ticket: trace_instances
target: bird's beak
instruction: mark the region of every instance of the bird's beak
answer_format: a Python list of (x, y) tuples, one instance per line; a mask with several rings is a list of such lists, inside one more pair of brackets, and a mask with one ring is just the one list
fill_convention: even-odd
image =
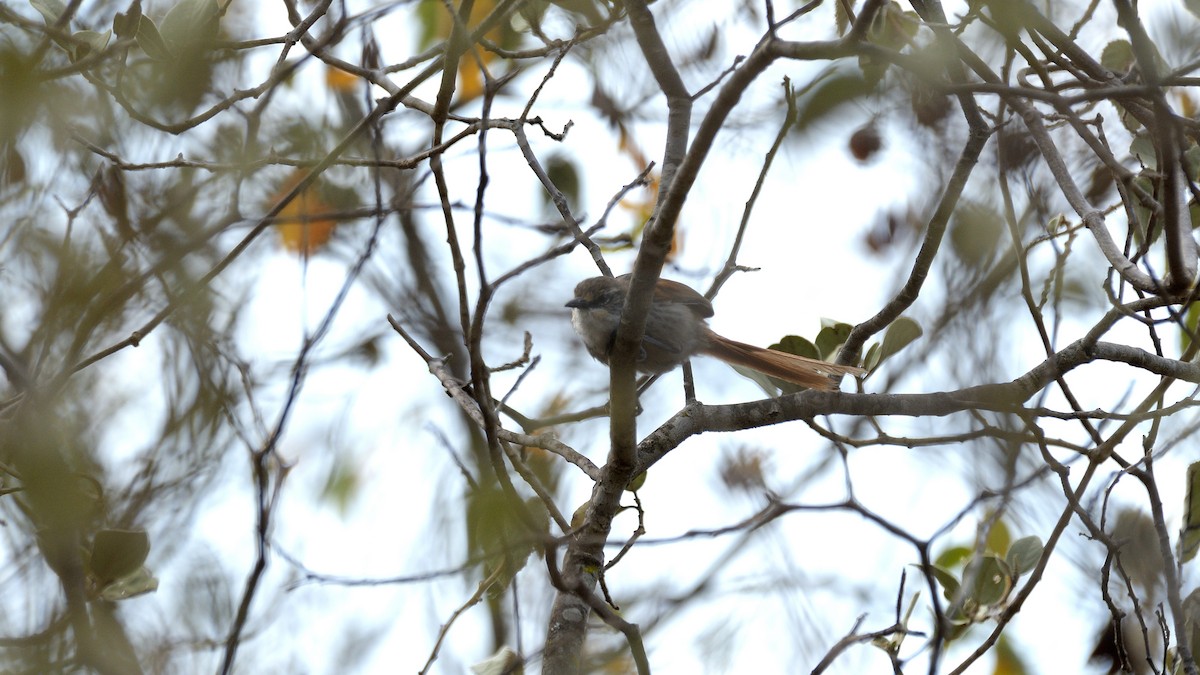
[(576, 297), (571, 300), (565, 304), (565, 307), (576, 308), (580, 308), (585, 307), (588, 305), (587, 301), (582, 298)]

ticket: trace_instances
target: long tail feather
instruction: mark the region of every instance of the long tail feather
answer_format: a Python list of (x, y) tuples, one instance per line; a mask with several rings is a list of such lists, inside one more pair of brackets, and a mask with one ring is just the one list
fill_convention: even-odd
[(839, 389), (836, 377), (847, 374), (859, 375), (866, 372), (861, 368), (833, 364), (780, 351), (762, 348), (739, 342), (711, 333), (709, 343), (703, 352), (729, 363), (742, 366), (802, 386), (819, 390), (832, 391)]

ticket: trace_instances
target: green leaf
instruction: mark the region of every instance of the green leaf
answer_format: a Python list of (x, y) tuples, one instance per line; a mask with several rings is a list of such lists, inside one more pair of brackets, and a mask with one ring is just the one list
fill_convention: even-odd
[(955, 546), (945, 550), (939, 555), (935, 561), (936, 565), (943, 568), (949, 569), (957, 566), (970, 557), (973, 552), (971, 548), (964, 546)]
[(101, 587), (138, 571), (145, 561), (150, 549), (147, 532), (141, 531), (107, 529), (97, 532), (94, 538), (89, 566), (91, 572)]
[(1183, 157), (1188, 177), (1194, 181), (1200, 174), (1200, 145), (1193, 141), (1184, 153)]
[(163, 62), (171, 62), (175, 57), (164, 40), (154, 22), (148, 17), (143, 14), (140, 18), (136, 35), (136, 41), (139, 47), (153, 60)]
[(920, 337), (923, 333), (922, 327), (913, 320), (906, 317), (899, 317), (886, 329), (880, 350), (879, 361), (881, 363), (900, 351)]
[(1184, 325), (1187, 330), (1181, 330), (1179, 335), (1180, 341), (1180, 349), (1181, 353), (1186, 353), (1191, 346), (1192, 340), (1191, 335), (1195, 334), (1200, 327), (1200, 302), (1192, 302), (1188, 307), (1184, 319)]
[(1011, 542), (1011, 535), (1006, 524), (1003, 520), (996, 520), (989, 530), (985, 546), (986, 550), (993, 553), (1003, 553), (1009, 549)]
[(570, 521), (572, 528), (578, 528), (583, 526), (586, 514), (591, 505), (591, 501), (587, 500), (578, 506), (572, 515)]
[(978, 202), (964, 202), (955, 212), (950, 232), (950, 243), (955, 254), (967, 265), (981, 267), (992, 260), (999, 246), (1000, 239), (1005, 230), (1004, 222), (1000, 216), (993, 208)]
[(1028, 536), (1017, 540), (1008, 550), (1005, 558), (1015, 577), (1019, 577), (1034, 567), (1041, 558), (1043, 551), (1043, 544), (1038, 536)]
[(819, 122), (828, 116), (841, 106), (869, 96), (874, 90), (874, 83), (867, 81), (860, 72), (849, 72), (832, 65), (829, 69), (817, 76), (811, 84), (797, 92), (797, 118), (794, 128), (796, 132), (802, 132), (815, 123)]
[(815, 344), (821, 359), (828, 360), (846, 340), (854, 327), (846, 323), (823, 319), (822, 322), (823, 326), (816, 338)]
[[(1137, 219), (1137, 223), (1132, 224), (1134, 236), (1140, 246), (1147, 240), (1147, 230), (1151, 223), (1152, 210), (1134, 193), (1133, 198), (1133, 212)], [(1131, 180), (1131, 186), (1138, 188), (1153, 198), (1157, 191), (1155, 180), (1148, 175), (1148, 171), (1145, 170)], [(1150, 235), (1153, 243), (1161, 232), (1161, 227), (1156, 227)]]
[(970, 562), (964, 571), (963, 578), (972, 582), (967, 597), (972, 601), (982, 607), (992, 607), (1002, 602), (1007, 597), (1013, 586), (1013, 576), (1009, 565), (998, 556), (987, 555)]
[(160, 30), (162, 37), (172, 46), (185, 50), (189, 50), (206, 45), (216, 37), (219, 27), (220, 8), (215, 0), (180, 0), (163, 18)]
[(330, 467), (320, 494), (320, 498), (331, 503), (337, 508), (339, 515), (346, 516), (361, 487), (361, 473), (359, 467), (354, 461), (339, 456)]
[(112, 31), (120, 38), (130, 38), (135, 37), (140, 25), (140, 21), (143, 15), (141, 11), (140, 0), (135, 0), (125, 12), (119, 12), (114, 16)]
[(1148, 133), (1143, 131), (1135, 136), (1130, 145), (1130, 153), (1134, 156), (1147, 168), (1151, 170), (1157, 170), (1157, 152), (1153, 140)]
[(787, 335), (781, 339), (778, 343), (772, 344), (769, 348), (808, 358), (819, 359), (820, 355), (816, 346), (811, 342), (805, 338), (793, 335)]
[(925, 571), (933, 576), (938, 583), (942, 586), (944, 598), (953, 603), (959, 594), (960, 583), (953, 573), (936, 565), (925, 566)]
[(1192, 560), (1200, 549), (1200, 461), (1192, 463), (1188, 466), (1185, 502), (1185, 516), (1180, 540), (1181, 562), (1187, 562)]
[[(579, 171), (572, 161), (560, 154), (555, 154), (548, 158), (545, 163), (547, 175), (550, 179), (552, 184), (565, 196), (569, 204), (576, 206), (579, 201), (581, 184)], [(548, 206), (552, 204), (551, 195), (544, 191), (540, 191), (544, 204)]]
[(863, 361), (863, 367), (869, 372), (873, 371), (879, 362), (880, 347), (880, 343), (872, 343), (867, 351)]
[(57, 23), (58, 19), (65, 11), (67, 5), (59, 0), (30, 0), (30, 5), (42, 15), (46, 25), (51, 26)]
[(446, 11), (444, 5), (436, 0), (421, 0), (417, 5), (415, 17), (420, 27), (418, 45), (419, 49), (424, 50), (431, 46), (440, 39), (446, 37), (446, 31), (443, 25), (442, 15)]
[(123, 600), (156, 591), (159, 585), (158, 579), (151, 573), (149, 569), (143, 566), (133, 573), (111, 583), (105, 586), (100, 592), (99, 597), (104, 600), (111, 602)]
[(918, 16), (912, 12), (905, 12), (897, 2), (889, 1), (884, 4), (876, 14), (868, 31), (867, 37), (869, 41), (893, 51), (900, 51), (910, 43), (916, 35), (920, 24)]
[(1105, 68), (1118, 74), (1128, 73), (1136, 63), (1136, 59), (1129, 41), (1123, 39), (1112, 41), (1106, 45), (1101, 54), (1100, 62)]
[[(904, 11), (896, 1), (888, 0), (875, 15), (867, 33), (867, 41), (891, 51), (902, 51), (911, 44), (921, 23), (917, 13)], [(865, 53), (858, 58), (865, 80), (871, 83), (879, 83), (890, 65), (888, 61)]]
[(83, 30), (73, 34), (75, 40), (83, 44), (76, 44), (73, 51), (72, 58), (78, 60), (88, 55), (89, 53), (102, 51), (107, 45), (112, 35), (111, 31), (107, 30), (103, 33), (90, 30)]

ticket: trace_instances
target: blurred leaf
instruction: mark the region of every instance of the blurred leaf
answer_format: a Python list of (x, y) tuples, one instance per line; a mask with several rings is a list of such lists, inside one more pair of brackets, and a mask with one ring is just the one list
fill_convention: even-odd
[(921, 125), (927, 127), (934, 127), (944, 119), (950, 112), (952, 108), (952, 97), (928, 85), (918, 81), (912, 87), (910, 93), (910, 106), (915, 119)]
[(93, 181), (93, 187), (100, 201), (103, 208), (114, 220), (119, 235), (125, 240), (132, 240), (136, 235), (129, 218), (128, 192), (126, 186), (123, 172), (114, 165), (99, 169)]
[(790, 384), (776, 379), (749, 368), (733, 364), (729, 364), (738, 374), (752, 381), (759, 386), (766, 395), (773, 398), (778, 397), (783, 393), (792, 393), (784, 387)]
[(643, 471), (632, 478), (626, 487), (625, 490), (629, 492), (635, 492), (641, 489), (645, 484), (647, 479), (648, 471)]
[(979, 202), (965, 202), (956, 210), (950, 233), (950, 241), (953, 252), (968, 266), (981, 268), (994, 258), (1001, 238), (1005, 230), (1004, 222), (995, 210)]
[[(550, 0), (550, 2), (573, 15), (585, 19), (587, 25), (597, 25), (604, 21), (605, 12), (601, 9), (604, 5), (594, 0)], [(535, 7), (540, 3), (526, 3), (522, 7), (528, 6)]]
[(1184, 325), (1187, 329), (1179, 331), (1180, 349), (1181, 354), (1186, 353), (1192, 344), (1192, 335), (1196, 334), (1200, 327), (1200, 302), (1192, 302), (1188, 307), (1184, 319)]
[(954, 602), (959, 593), (960, 584), (956, 576), (951, 572), (936, 565), (932, 565), (925, 568), (927, 572), (933, 575), (935, 579), (943, 589), (943, 594), (946, 600)]
[[(534, 541), (517, 511), (518, 507), (497, 486), (482, 486), (471, 491), (468, 497), (466, 515), (469, 547), (472, 556), (482, 559), (488, 574), (499, 567), (501, 573), (496, 582), (489, 590), (489, 595), (494, 597), (504, 592), (517, 573), (528, 564)], [(534, 498), (527, 508), (534, 514), (545, 517), (545, 509), (540, 507)], [(543, 532), (548, 531), (548, 520), (542, 527)]]
[(1184, 163), (1189, 178), (1195, 181), (1200, 174), (1200, 144), (1192, 141), (1183, 155)]
[(967, 597), (982, 607), (993, 607), (1001, 602), (1007, 597), (1013, 586), (1013, 577), (1010, 569), (1006, 562), (997, 556), (991, 555), (986, 555), (969, 563), (964, 571), (963, 579), (971, 579), (972, 585)]
[(334, 503), (340, 515), (345, 516), (350, 505), (359, 492), (362, 482), (358, 466), (340, 454), (330, 467), (320, 494), (321, 500)]
[(134, 0), (130, 5), (127, 11), (123, 12), (118, 12), (114, 17), (112, 29), (119, 39), (130, 38), (135, 37), (140, 27), (142, 15), (141, 6), (141, 0)]
[(1130, 145), (1130, 153), (1135, 157), (1147, 168), (1153, 170), (1157, 170), (1157, 151), (1155, 147), (1154, 142), (1149, 133), (1144, 131), (1135, 135)]
[(1008, 550), (1005, 558), (1014, 576), (1018, 577), (1030, 570), (1037, 564), (1043, 553), (1043, 544), (1038, 536), (1028, 536), (1017, 540)]
[[(485, 84), (480, 67), (488, 67), (493, 76), (500, 74), (497, 68), (491, 66), (497, 59), (497, 53), (474, 46), (463, 58), (458, 60), (458, 84), (456, 92), (456, 105), (472, 100), (483, 94)], [(448, 10), (446, 3), (439, 0), (424, 0), (418, 4), (417, 19), (420, 25), (420, 43), (423, 49), (450, 37), (455, 21)], [(503, 48), (515, 48), (520, 43), (520, 36), (513, 28), (511, 21), (501, 21), (490, 29), (483, 37)], [(496, 0), (474, 0), (465, 24), (468, 30), (473, 30), (496, 9)], [(460, 11), (462, 0), (457, 0), (450, 5), (456, 13)]]
[(30, 0), (30, 5), (41, 14), (47, 26), (51, 26), (57, 23), (58, 19), (66, 9), (66, 4), (60, 0)]
[(770, 457), (759, 448), (740, 445), (733, 451), (723, 453), (717, 469), (723, 486), (732, 492), (741, 492), (749, 494), (762, 494), (768, 484), (766, 476), (770, 471)]
[(331, 91), (335, 93), (348, 93), (353, 94), (357, 93), (358, 87), (364, 81), (359, 76), (342, 69), (327, 65), (324, 70), (325, 74), (325, 86)]
[(869, 373), (874, 370), (879, 361), (880, 347), (880, 343), (874, 343), (869, 346), (863, 361), (863, 366)]
[(950, 569), (958, 566), (971, 556), (973, 551), (970, 547), (962, 546), (955, 546), (947, 549), (940, 554), (935, 561), (936, 565), (941, 568)]
[[(308, 257), (322, 249), (332, 236), (337, 222), (329, 216), (335, 211), (327, 201), (322, 191), (323, 181), (318, 179), (304, 189), (279, 212), (277, 229), (282, 243), (287, 250)], [(285, 197), (307, 176), (307, 169), (300, 168), (295, 170), (283, 184), (268, 200), (268, 205), (272, 205)]]
[[(867, 41), (892, 51), (900, 51), (909, 46), (915, 37), (921, 22), (914, 12), (905, 12), (895, 0), (889, 0), (877, 11), (867, 32)], [(861, 55), (859, 59), (859, 64), (866, 80), (874, 84), (880, 82), (890, 63), (870, 55)]]
[(591, 501), (587, 500), (577, 507), (572, 514), (570, 521), (572, 528), (578, 528), (582, 526), (587, 512), (591, 505)]
[(878, 362), (882, 363), (922, 336), (923, 331), (919, 324), (912, 319), (902, 316), (891, 323), (885, 331), (879, 352)]
[(82, 58), (93, 52), (100, 52), (106, 47), (112, 35), (111, 31), (107, 30), (103, 33), (90, 30), (84, 30), (73, 33), (73, 37), (82, 44), (74, 46), (72, 58), (77, 60)]
[[(1152, 225), (1153, 205), (1146, 202), (1134, 194), (1133, 205), (1133, 213), (1137, 219), (1137, 223), (1132, 223), (1131, 228), (1139, 246), (1145, 244), (1148, 236), (1152, 240), (1148, 243), (1154, 243), (1161, 232), (1161, 227), (1154, 227), (1153, 231), (1149, 231)], [(1152, 197), (1157, 194), (1157, 182), (1149, 174), (1148, 170), (1144, 170), (1131, 180), (1131, 184)]]
[(997, 140), (997, 160), (1000, 166), (1006, 170), (1017, 170), (1028, 166), (1038, 155), (1038, 149), (1030, 134), (1023, 130), (1018, 132), (999, 133)]
[(523, 671), (523, 659), (509, 647), (503, 645), (495, 654), (483, 661), (471, 665), (470, 670), (475, 675), (520, 675)]
[(160, 28), (161, 37), (169, 44), (185, 51), (206, 47), (218, 35), (220, 10), (216, 0), (181, 0), (171, 8), (163, 19)]
[(143, 565), (150, 550), (150, 545), (146, 531), (140, 531), (106, 529), (96, 533), (93, 542), (89, 566), (91, 572), (101, 587), (107, 586), (111, 582), (134, 573)]
[(103, 587), (100, 592), (99, 597), (106, 601), (113, 602), (123, 600), (156, 591), (159, 585), (158, 580), (147, 567), (141, 567), (133, 573), (115, 581)]
[(1191, 463), (1188, 468), (1186, 481), (1185, 514), (1180, 540), (1181, 562), (1188, 562), (1194, 558), (1200, 548), (1200, 461)]
[(1102, 163), (1098, 163), (1091, 173), (1085, 197), (1093, 204), (1099, 204), (1106, 199), (1115, 184), (1115, 180), (1112, 171)]
[(851, 324), (824, 319), (822, 321), (823, 326), (815, 340), (815, 344), (822, 360), (829, 360), (846, 340), (853, 328)]
[(845, 72), (844, 68), (832, 66), (816, 77), (813, 82), (797, 92), (797, 117), (794, 129), (798, 132), (803, 132), (810, 126), (821, 121), (843, 105), (871, 95), (874, 90), (874, 84), (868, 82), (859, 72)]
[(1006, 634), (1000, 637), (995, 650), (996, 661), (992, 671), (992, 675), (1027, 675), (1028, 669), (1021, 659), (1019, 654), (1014, 650)]
[(907, 12), (894, 0), (888, 0), (876, 13), (868, 32), (868, 40), (876, 44), (898, 52), (911, 43), (917, 32), (920, 25), (920, 18), (912, 11)]
[(1164, 562), (1159, 546), (1158, 531), (1152, 518), (1148, 513), (1135, 507), (1123, 507), (1117, 514), (1110, 535), (1112, 539), (1118, 546), (1118, 555), (1130, 582), (1141, 588), (1143, 593), (1160, 586), (1163, 582), (1163, 572)]
[(1002, 554), (1008, 550), (1011, 543), (1011, 536), (1008, 527), (1002, 519), (997, 519), (989, 530), (985, 546), (985, 550), (998, 554)]
[(1002, 34), (1008, 41), (1018, 40), (1017, 35), (1023, 27), (1027, 18), (1026, 13), (1035, 10), (1027, 5), (1027, 0), (983, 0), (988, 7), (990, 17), (995, 25), (996, 30)]
[(1179, 106), (1182, 115), (1189, 119), (1196, 119), (1198, 108), (1196, 101), (1185, 91), (1181, 90), (1176, 92), (1179, 98)]
[[(548, 158), (545, 163), (546, 172), (552, 183), (566, 198), (569, 204), (574, 208), (579, 204), (581, 180), (578, 169), (572, 161), (561, 154), (556, 153)], [(539, 190), (544, 206), (553, 206), (551, 195), (544, 190)]]
[(1100, 61), (1103, 66), (1109, 70), (1120, 75), (1128, 73), (1135, 65), (1136, 61), (1131, 44), (1128, 40), (1121, 39), (1112, 41), (1105, 46), (1101, 54)]
[(153, 60), (163, 62), (171, 62), (174, 57), (154, 22), (147, 16), (141, 15), (136, 34), (136, 41), (139, 47)]

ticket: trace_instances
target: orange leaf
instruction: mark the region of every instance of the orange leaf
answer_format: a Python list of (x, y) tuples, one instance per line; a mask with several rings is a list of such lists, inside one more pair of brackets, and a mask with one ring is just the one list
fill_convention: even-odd
[(359, 77), (343, 70), (332, 67), (327, 67), (325, 75), (326, 86), (332, 91), (340, 93), (354, 93), (357, 86), (361, 81)]
[[(322, 248), (330, 238), (336, 223), (330, 216), (334, 210), (321, 198), (318, 181), (306, 188), (282, 209), (278, 215), (278, 230), (281, 242), (286, 249), (292, 252), (299, 253), (306, 258)], [(285, 182), (270, 200), (272, 204), (280, 200), (292, 190), (308, 174), (304, 169), (297, 169)]]

